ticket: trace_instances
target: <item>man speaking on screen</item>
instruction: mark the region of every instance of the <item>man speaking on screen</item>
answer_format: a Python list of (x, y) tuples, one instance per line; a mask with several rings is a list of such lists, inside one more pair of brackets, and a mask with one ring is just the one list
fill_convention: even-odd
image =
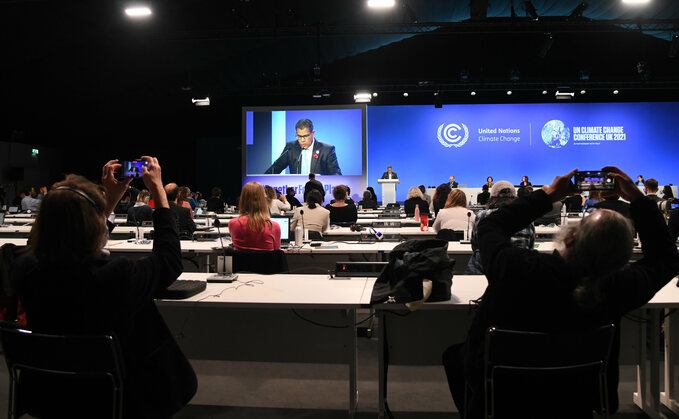
[(265, 174), (278, 174), (288, 166), (290, 170), (290, 174), (306, 174), (313, 173), (323, 175), (340, 175), (342, 174), (338, 164), (334, 146), (319, 141), (314, 138), (313, 122), (308, 119), (301, 119), (295, 124), (297, 141), (288, 142), (278, 158), (265, 172)]

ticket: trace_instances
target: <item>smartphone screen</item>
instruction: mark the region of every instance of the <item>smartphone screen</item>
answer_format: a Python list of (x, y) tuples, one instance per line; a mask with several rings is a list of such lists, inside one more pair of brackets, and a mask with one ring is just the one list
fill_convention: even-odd
[(124, 178), (128, 177), (141, 178), (142, 176), (142, 167), (144, 166), (148, 168), (148, 162), (140, 160), (136, 160), (132, 161), (122, 161), (122, 177)]

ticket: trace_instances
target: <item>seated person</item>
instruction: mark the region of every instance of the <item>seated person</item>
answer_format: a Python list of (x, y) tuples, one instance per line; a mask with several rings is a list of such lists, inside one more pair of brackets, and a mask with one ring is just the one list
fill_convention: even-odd
[(165, 186), (165, 189), (169, 203), (170, 210), (174, 212), (176, 216), (178, 228), (180, 236), (191, 238), (193, 232), (196, 231), (196, 226), (194, 220), (191, 218), (190, 209), (182, 207), (177, 204), (179, 193), (179, 186), (175, 183), (170, 183)]
[(422, 193), (418, 187), (411, 187), (408, 194), (406, 201), (404, 203), (404, 211), (407, 217), (413, 217), (415, 213), (415, 208), (419, 207), (420, 214), (429, 214), (429, 206), (423, 196)]
[(426, 189), (424, 185), (419, 185), (418, 187), (422, 193), (423, 198), (427, 203), (429, 208), (430, 205), (431, 207), (432, 197), (426, 193)]
[[(316, 190), (312, 190), (307, 196), (307, 201), (304, 206), (296, 208), (291, 221), (291, 229), (294, 231), (298, 224), (303, 226), (310, 231), (315, 231), (322, 234), (329, 228), (330, 222), (330, 212), (321, 206), (323, 198), (321, 194)], [(303, 217), (303, 224), (302, 221), (302, 215)]]
[(222, 192), (221, 188), (217, 187), (213, 187), (211, 191), (212, 196), (206, 201), (207, 208), (205, 209), (209, 212), (214, 212), (220, 214), (224, 212), (225, 203), (221, 196), (221, 192)]
[(488, 201), (490, 197), (489, 188), (487, 184), (482, 185), (482, 192), (477, 195), (477, 204), (482, 205), (487, 205)]
[(289, 187), (286, 189), (286, 193), (285, 198), (292, 208), (294, 208), (302, 206), (302, 205), (296, 197), (295, 194), (295, 190), (293, 187)]
[(119, 201), (114, 209), (114, 213), (117, 214), (127, 214), (128, 210), (132, 207), (131, 198), (131, 194), (129, 190), (129, 188), (123, 195), (120, 201)]
[[(114, 334), (119, 340), (125, 365), (123, 417), (170, 417), (185, 406), (196, 392), (197, 384), (195, 373), (153, 302), (182, 272), (182, 257), (174, 213), (170, 209), (162, 182), (160, 166), (156, 158), (143, 156), (149, 167), (142, 167), (142, 179), (155, 200), (157, 209), (154, 213), (155, 237), (152, 252), (145, 258), (106, 257), (102, 252), (108, 233), (106, 220), (132, 180), (117, 181), (113, 174), (122, 166), (115, 160), (109, 161), (103, 168), (102, 187), (80, 176), (70, 174), (62, 181), (55, 184), (44, 199), (30, 235), (31, 249), (15, 260), (11, 280), (25, 309), (28, 326), (37, 332), (74, 335), (93, 334)], [(39, 396), (45, 411), (40, 417), (106, 417), (102, 409), (101, 388), (89, 379), (83, 383), (75, 378), (66, 383), (61, 379), (34, 378), (29, 371), (21, 371), (23, 395)], [(53, 411), (54, 406), (77, 397), (77, 404), (69, 405), (68, 416)]]
[(618, 212), (626, 218), (631, 219), (630, 206), (629, 204), (619, 199), (620, 197), (613, 191), (601, 191), (600, 197), (603, 199), (593, 206), (593, 208), (600, 209), (609, 209)]
[(351, 205), (346, 202), (347, 190), (344, 185), (338, 185), (333, 190), (334, 202), (324, 207), (330, 211), (330, 223), (355, 223), (357, 219), (357, 210), (355, 205)]
[(149, 190), (143, 189), (138, 195), (135, 203), (133, 207), (129, 208), (127, 215), (127, 225), (139, 225), (145, 221), (153, 221), (153, 213), (154, 209), (149, 206), (148, 203), (151, 196)]
[[(473, 226), (471, 242), (473, 252), (465, 271), (465, 274), (471, 274), (480, 275), (484, 274), (478, 238), (478, 230), (480, 222), (488, 216), (503, 206), (509, 203), (517, 198), (516, 191), (513, 185), (507, 181), (499, 181), (492, 186), (488, 203), (488, 209), (480, 211), (476, 214), (476, 218)], [(533, 249), (535, 240), (535, 230), (534, 225), (532, 222), (512, 235), (511, 240), (512, 245), (525, 249)]]
[[(474, 418), (482, 417), (484, 409), (484, 345), (488, 327), (555, 333), (582, 332), (613, 323), (618, 330), (623, 315), (644, 305), (679, 272), (679, 255), (656, 205), (645, 198), (628, 176), (615, 167), (604, 167), (603, 171), (610, 172), (615, 179), (615, 193), (627, 200), (643, 246), (643, 259), (630, 264), (634, 243), (634, 229), (629, 221), (618, 213), (604, 209), (597, 210), (583, 220), (564, 229), (559, 252), (543, 253), (513, 246), (511, 237), (550, 209), (553, 203), (561, 200), (575, 187), (570, 180), (575, 171), (556, 178), (547, 191), (540, 190), (506, 204), (485, 218), (478, 228), (478, 242), (481, 250), (482, 262), (488, 285), (471, 323), (465, 343), (451, 347), (443, 355), (443, 361), (454, 401), (462, 417)], [(571, 399), (565, 404), (554, 405), (552, 400), (523, 400), (520, 417), (592, 418), (593, 407), (599, 403), (599, 392), (593, 385), (591, 397)], [(617, 332), (610, 353), (610, 364), (607, 371), (609, 413), (614, 415), (618, 406), (618, 363), (621, 337)], [(526, 389), (519, 386), (514, 391), (510, 389), (502, 395), (513, 403), (525, 396)], [(563, 388), (548, 391), (563, 391), (583, 384), (564, 374), (562, 378)], [(526, 412), (526, 408), (548, 409), (536, 416), (534, 411)]]
[(271, 221), (267, 199), (264, 188), (259, 182), (252, 181), (247, 183), (242, 190), (239, 205), (240, 214), (238, 218), (231, 219), (228, 226), (235, 250), (254, 250), (271, 251), (280, 249), (280, 242), (281, 232), (279, 224)]
[[(465, 230), (475, 222), (475, 215), (467, 207), (466, 193), (459, 189), (453, 189), (449, 195), (445, 207), (440, 210), (433, 225), (433, 230), (437, 232), (443, 229), (457, 230), (455, 231)], [(471, 212), (471, 216), (467, 215)]]
[(430, 205), (430, 209), (429, 213), (436, 216), (440, 210), (444, 208), (447, 201), (449, 195), (452, 189), (447, 182), (443, 184), (439, 185), (436, 189)]
[(587, 198), (584, 197), (582, 198), (583, 202), (583, 211), (588, 212), (592, 210), (593, 206), (599, 202), (600, 200), (600, 191), (592, 190), (594, 191), (589, 191), (588, 196)]
[(39, 210), (40, 203), (43, 195), (35, 193), (35, 188), (28, 188), (23, 192), (24, 197), (20, 201), (22, 211), (29, 211), (29, 210), (34, 212)]
[(189, 188), (183, 186), (179, 188), (179, 193), (177, 203), (180, 206), (189, 209), (190, 211), (191, 218), (194, 218), (194, 213), (193, 208), (190, 202), (191, 196), (191, 192)]
[(363, 199), (357, 203), (362, 209), (377, 209), (378, 205), (376, 200), (373, 199), (372, 194), (369, 190), (366, 190), (363, 194)]
[(272, 187), (267, 185), (265, 188), (266, 195), (270, 213), (272, 215), (280, 215), (284, 211), (290, 210), (291, 208), (284, 195), (280, 194)]

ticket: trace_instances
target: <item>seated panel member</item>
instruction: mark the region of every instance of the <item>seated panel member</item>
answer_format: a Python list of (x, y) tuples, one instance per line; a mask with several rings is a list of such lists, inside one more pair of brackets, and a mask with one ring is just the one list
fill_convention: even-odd
[(398, 179), (398, 177), (397, 173), (392, 171), (392, 166), (388, 166), (387, 169), (387, 171), (383, 173), (381, 179)]
[(278, 158), (265, 172), (265, 174), (280, 174), (285, 168), (289, 167), (291, 174), (304, 174), (313, 173), (323, 175), (342, 175), (336, 156), (335, 146), (314, 139), (315, 133), (312, 120), (307, 119), (300, 119), (295, 126), (296, 130), (297, 140), (286, 143), (285, 147)]

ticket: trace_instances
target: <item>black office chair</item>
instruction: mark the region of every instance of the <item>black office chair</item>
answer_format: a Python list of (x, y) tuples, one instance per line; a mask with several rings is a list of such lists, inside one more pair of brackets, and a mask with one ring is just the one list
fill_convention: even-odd
[[(16, 323), (0, 322), (0, 337), (10, 377), (8, 415), (10, 419), (19, 418), (25, 413), (40, 417), (46, 413), (56, 416), (67, 417), (101, 417), (105, 414), (115, 418), (122, 418), (124, 364), (119, 345), (115, 337), (107, 335), (85, 335), (79, 336), (53, 335), (34, 332)], [(81, 389), (87, 389), (87, 396), (92, 398), (85, 400)], [(55, 393), (59, 393), (59, 400), (54, 403)], [(68, 393), (69, 399), (65, 400), (60, 397)], [(93, 407), (101, 410), (91, 411)]]
[(286, 255), (282, 250), (266, 251), (242, 250), (236, 250), (228, 247), (225, 254), (233, 256), (233, 273), (246, 272), (262, 274), (268, 274), (285, 273), (289, 271)]
[(464, 239), (464, 231), (458, 231), (450, 229), (440, 229), (436, 236), (437, 239), (448, 241), (460, 241)]
[(486, 335), (484, 357), (485, 417), (497, 419), (505, 417), (515, 417), (518, 411), (524, 417), (572, 417), (578, 413), (591, 414), (593, 409), (606, 418), (610, 417), (609, 407), (607, 371), (610, 354), (615, 334), (615, 325), (609, 324), (599, 328), (582, 332), (554, 334), (489, 328)]

